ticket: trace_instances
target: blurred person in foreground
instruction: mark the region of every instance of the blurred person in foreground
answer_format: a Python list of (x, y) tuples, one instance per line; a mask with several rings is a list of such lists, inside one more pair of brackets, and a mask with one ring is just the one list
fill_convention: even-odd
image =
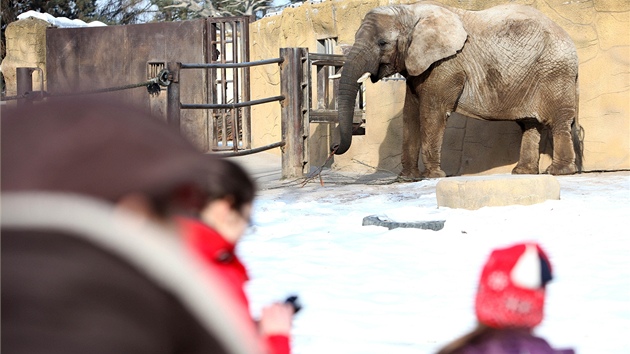
[(197, 151), (192, 145), (165, 124), (143, 112), (119, 103), (82, 98), (73, 101), (56, 100), (17, 110), (3, 110), (1, 136), (1, 229), (2, 233), (1, 346), (5, 353), (113, 354), (127, 353), (142, 354), (261, 353), (262, 346), (252, 324), (243, 320), (240, 307), (228, 294), (217, 274), (190, 255), (177, 232), (173, 213), (198, 213), (202, 205), (206, 175), (214, 160)]
[(479, 323), (474, 330), (442, 348), (437, 354), (575, 354), (572, 349), (557, 350), (552, 348), (544, 339), (534, 336), (531, 330), (542, 322), (546, 285), (552, 278), (552, 267), (546, 254), (537, 243), (519, 243), (510, 247), (494, 250), (484, 266), (478, 288), (475, 303), (476, 316)]
[[(229, 288), (233, 298), (237, 299), (245, 312), (249, 313), (249, 302), (243, 288), (248, 279), (247, 271), (235, 253), (236, 244), (242, 238), (250, 224), (254, 199), (256, 190), (255, 184), (245, 170), (237, 164), (226, 159), (218, 159), (209, 173), (206, 189), (207, 198), (199, 218), (181, 218), (180, 221), (186, 241), (192, 251), (201, 256), (208, 266), (219, 270)], [(290, 304), (274, 303), (262, 309), (258, 330), (267, 346), (268, 354), (290, 354), (290, 333), (294, 308)]]

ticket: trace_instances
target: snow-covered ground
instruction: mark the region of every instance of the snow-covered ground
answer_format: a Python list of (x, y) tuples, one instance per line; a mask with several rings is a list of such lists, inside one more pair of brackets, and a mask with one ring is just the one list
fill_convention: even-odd
[[(555, 277), (548, 287), (545, 319), (535, 332), (557, 347), (574, 347), (578, 353), (630, 353), (630, 172), (616, 172), (559, 177), (562, 199), (529, 206), (488, 207), (473, 211), (437, 207), (435, 191), (437, 179), (405, 184), (386, 184), (387, 179), (348, 179), (349, 184), (323, 174), (324, 186), (316, 179), (301, 188), (298, 183), (262, 190), (255, 204), (255, 225), (237, 249), (250, 271), (251, 280), (248, 287), (253, 313), (257, 315), (261, 306), (294, 293), (299, 294), (304, 307), (294, 320), (293, 345), (295, 354), (357, 353), (430, 353), (475, 326), (473, 304), (477, 281), (483, 264), (492, 249), (523, 240), (537, 240), (550, 255)], [(446, 220), (445, 227), (439, 231), (362, 226), (363, 217), (374, 214), (386, 215), (395, 220)]]

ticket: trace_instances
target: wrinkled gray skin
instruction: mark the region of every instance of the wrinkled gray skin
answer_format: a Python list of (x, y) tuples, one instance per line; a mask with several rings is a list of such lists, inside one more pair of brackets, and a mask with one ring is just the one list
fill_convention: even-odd
[[(340, 142), (332, 144), (337, 154), (344, 154), (350, 146), (352, 138), (352, 118), (357, 91), (360, 85), (357, 80), (368, 71), (373, 82), (399, 72), (406, 78), (407, 87), (403, 113), (402, 177), (411, 179), (445, 177), (440, 165), (442, 141), (448, 116), (453, 112), (484, 120), (509, 120), (518, 122), (523, 131), (519, 162), (511, 173), (518, 174), (539, 174), (539, 146), (541, 129), (545, 126), (551, 129), (554, 147), (552, 164), (545, 172), (556, 175), (574, 174), (581, 163), (581, 144), (576, 137), (580, 128), (577, 122), (578, 92), (577, 88), (578, 60), (574, 44), (566, 32), (540, 12), (530, 7), (515, 5), (499, 6), (482, 11), (466, 11), (439, 5), (422, 3), (411, 5), (399, 5), (375, 8), (367, 14), (357, 32), (340, 80), (338, 101)], [(420, 151), (425, 171), (421, 173), (418, 166)]]

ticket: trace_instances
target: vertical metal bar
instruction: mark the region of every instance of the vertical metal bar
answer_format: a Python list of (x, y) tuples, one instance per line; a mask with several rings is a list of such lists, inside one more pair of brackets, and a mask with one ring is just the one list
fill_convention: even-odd
[[(217, 30), (216, 23), (211, 22), (210, 28), (211, 48), (212, 52), (211, 61), (213, 63), (219, 60), (221, 54), (220, 53), (219, 49), (217, 49)], [(211, 120), (211, 127), (208, 128), (212, 130), (212, 142), (211, 149), (218, 147), (218, 116), (217, 111), (211, 110), (210, 116)], [(210, 86), (211, 94), (211, 103), (218, 103), (217, 97), (218, 95), (216, 83), (217, 83), (217, 69), (209, 69), (209, 80), (208, 85)]]
[[(239, 113), (242, 108), (234, 108), (232, 111), (232, 121), (233, 137), (234, 151), (238, 151), (239, 144), (240, 140), (240, 122)], [(231, 27), (232, 47), (232, 62), (236, 64), (239, 60), (237, 42), (238, 44), (237, 36), (236, 21), (230, 21), (229, 23)], [(233, 68), (231, 72), (232, 74), (232, 86), (233, 102), (235, 103), (239, 102), (239, 83), (238, 76), (239, 68)]]
[[(207, 48), (206, 46), (207, 53), (205, 58), (207, 63), (213, 63), (216, 56), (216, 52), (214, 42), (215, 36), (213, 35), (214, 25), (208, 17), (206, 20), (206, 28)], [(215, 146), (215, 141), (216, 137), (214, 133), (214, 110), (208, 110), (207, 117), (206, 132), (208, 140), (208, 147), (209, 151), (213, 150)], [(207, 95), (206, 102), (210, 104), (214, 102), (214, 90), (213, 79), (214, 81), (213, 69), (206, 69), (206, 80)]]
[[(228, 144), (228, 121), (227, 117), (228, 113), (228, 110), (224, 109), (220, 111), (221, 113), (222, 144), (225, 149)], [(226, 63), (227, 61), (226, 56), (228, 55), (227, 50), (225, 28), (225, 22), (220, 22), (220, 38), (221, 54), (222, 52), (220, 63)], [(227, 99), (227, 69), (223, 68), (221, 70), (221, 80), (220, 78), (221, 86), (221, 103), (225, 104), (229, 103)]]
[[(33, 68), (21, 67), (17, 67), (16, 70), (17, 95), (20, 96), (28, 94), (32, 94), (32, 73), (34, 70)], [(32, 105), (32, 101), (27, 98), (20, 98), (16, 101), (18, 106), (23, 106)]]
[(168, 125), (180, 132), (180, 118), (181, 110), (180, 112), (181, 103), (180, 98), (179, 75), (181, 68), (181, 63), (177, 62), (170, 62), (166, 65), (172, 76), (171, 82), (167, 89), (167, 121)]
[[(240, 39), (241, 57), (241, 62), (249, 62), (250, 58), (249, 53), (249, 17), (243, 17), (241, 21), (240, 34), (238, 38)], [(244, 148), (249, 150), (251, 147), (251, 107), (243, 107), (242, 124), (242, 129), (243, 131), (242, 136)], [(242, 68), (243, 74), (242, 97), (243, 101), (250, 101), (250, 67)]]
[(281, 93), (286, 97), (281, 103), (281, 121), (282, 139), (286, 144), (282, 156), (282, 178), (288, 178), (304, 177), (304, 148), (303, 113), (302, 111), (304, 94), (302, 88), (303, 71), (302, 58), (307, 57), (308, 53), (306, 48), (280, 48), (280, 55), (284, 60), (280, 67), (281, 85)]

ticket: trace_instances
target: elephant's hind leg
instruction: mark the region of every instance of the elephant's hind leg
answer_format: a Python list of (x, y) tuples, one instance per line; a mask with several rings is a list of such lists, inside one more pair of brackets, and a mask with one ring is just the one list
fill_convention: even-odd
[[(578, 171), (575, 161), (576, 156), (573, 143), (571, 131), (571, 124), (573, 119), (562, 119), (552, 124), (551, 128), (553, 140), (553, 158), (552, 163), (545, 172), (546, 173), (554, 175), (564, 175), (573, 174)], [(565, 110), (571, 112), (571, 117), (573, 117), (575, 110)]]
[(518, 163), (512, 171), (513, 174), (539, 174), (539, 148), (542, 126), (543, 125), (533, 118), (530, 118), (517, 121), (523, 132), (520, 150), (520, 154)]

